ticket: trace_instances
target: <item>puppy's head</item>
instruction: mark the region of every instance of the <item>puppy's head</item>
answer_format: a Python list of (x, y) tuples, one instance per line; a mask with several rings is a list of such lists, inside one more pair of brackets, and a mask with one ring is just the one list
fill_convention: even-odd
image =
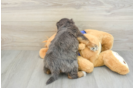
[(64, 18), (62, 19), (59, 21), (58, 21), (56, 25), (57, 25), (57, 29), (58, 29), (63, 26), (66, 27), (68, 27), (74, 24), (73, 20), (72, 19)]

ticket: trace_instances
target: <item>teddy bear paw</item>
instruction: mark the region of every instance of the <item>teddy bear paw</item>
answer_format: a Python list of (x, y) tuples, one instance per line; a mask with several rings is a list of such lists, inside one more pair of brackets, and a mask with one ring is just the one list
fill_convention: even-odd
[(85, 77), (86, 76), (86, 72), (84, 71), (81, 72), (85, 75), (82, 76)]

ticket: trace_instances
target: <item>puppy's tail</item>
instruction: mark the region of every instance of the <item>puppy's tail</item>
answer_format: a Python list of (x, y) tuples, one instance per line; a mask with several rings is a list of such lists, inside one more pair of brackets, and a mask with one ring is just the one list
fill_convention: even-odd
[(51, 77), (50, 77), (46, 83), (46, 85), (47, 85), (55, 81), (56, 80), (53, 76)]
[(53, 82), (58, 79), (59, 73), (57, 74), (58, 73), (54, 74), (56, 73), (52, 73), (52, 76), (47, 80), (46, 85), (47, 85)]

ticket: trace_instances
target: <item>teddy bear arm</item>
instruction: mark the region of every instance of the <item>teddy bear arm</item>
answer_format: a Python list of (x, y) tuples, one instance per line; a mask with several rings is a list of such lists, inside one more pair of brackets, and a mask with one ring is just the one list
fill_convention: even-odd
[(44, 59), (45, 56), (47, 51), (48, 51), (48, 48), (42, 48), (41, 50), (40, 48), (39, 55), (42, 59)]
[(102, 45), (101, 52), (112, 49), (113, 43), (112, 41), (107, 42), (109, 43), (103, 44)]
[(55, 38), (56, 34), (57, 33), (54, 34), (49, 38), (46, 40), (45, 48), (46, 46), (48, 48), (51, 43), (51, 41)]
[(81, 43), (80, 42), (78, 50), (82, 50), (85, 49), (85, 44)]
[(114, 40), (113, 36), (111, 34), (105, 33), (104, 37), (103, 35), (102, 44), (102, 50), (101, 51), (109, 50), (112, 49)]
[(94, 67), (93, 63), (92, 63), (88, 60), (80, 56), (77, 57), (78, 61), (79, 70), (84, 71), (88, 73), (91, 73), (93, 71)]

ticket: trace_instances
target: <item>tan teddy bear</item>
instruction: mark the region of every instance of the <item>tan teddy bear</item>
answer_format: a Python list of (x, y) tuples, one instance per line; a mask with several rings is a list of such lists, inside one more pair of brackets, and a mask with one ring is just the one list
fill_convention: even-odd
[[(84, 36), (86, 36), (92, 43), (97, 45), (98, 46), (98, 50), (96, 51), (92, 51), (89, 47), (84, 44), (80, 42), (79, 45), (79, 50), (80, 56), (78, 56), (78, 60), (79, 70), (85, 71), (85, 72), (89, 73), (93, 71), (94, 67), (97, 67), (105, 65), (106, 66), (113, 71), (123, 75), (127, 74), (129, 71), (128, 65), (127, 64), (123, 58), (117, 53), (111, 50), (112, 48), (114, 39), (112, 35), (108, 33), (100, 31), (89, 29), (88, 29), (84, 31)], [(54, 38), (56, 34), (55, 34), (49, 38), (49, 39), (44, 42), (46, 42), (45, 47), (46, 48), (42, 48), (39, 52), (40, 57), (43, 58), (44, 58), (47, 51), (49, 47), (49, 45)]]

